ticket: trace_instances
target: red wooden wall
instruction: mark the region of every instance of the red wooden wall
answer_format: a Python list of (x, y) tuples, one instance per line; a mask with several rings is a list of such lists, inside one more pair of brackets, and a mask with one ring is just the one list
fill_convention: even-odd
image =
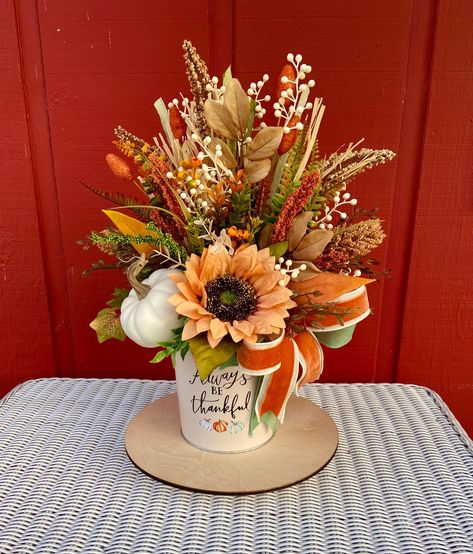
[(110, 342), (99, 346), (88, 324), (122, 278), (119, 274), (96, 273), (84, 281), (79, 274), (96, 257), (94, 252), (84, 253), (76, 243), (91, 229), (100, 229), (105, 222), (99, 211), (105, 204), (77, 184), (77, 178), (107, 189), (125, 186), (111, 177), (103, 162), (118, 123), (150, 139), (158, 127), (153, 102), (159, 95), (169, 99), (186, 86), (181, 53), (182, 38), (191, 39), (217, 75), (230, 63), (245, 84), (267, 72), (274, 80), (287, 52), (301, 52), (314, 69), (318, 93), (328, 105), (320, 136), (321, 150), (328, 153), (352, 140), (364, 137), (366, 146), (391, 148), (399, 154), (395, 162), (360, 176), (353, 189), (362, 204), (379, 207), (390, 236), (379, 255), (383, 264), (393, 269), (394, 279), (372, 288), (373, 316), (356, 330), (355, 340), (343, 350), (328, 352), (324, 381), (396, 381), (422, 384), (439, 391), (468, 430), (473, 433), (473, 416), (468, 407), (473, 400), (472, 341), (473, 154), (473, 35), (470, 30), (473, 3), (468, 0), (296, 0), (291, 4), (270, 0), (142, 0), (139, 4), (126, 0), (93, 2), (82, 0), (4, 0), (0, 4), (0, 120), (1, 208), (0, 261), (2, 350), (0, 356), (0, 395), (22, 380), (43, 376), (126, 377), (172, 377), (171, 368), (148, 365), (152, 352), (127, 343)]

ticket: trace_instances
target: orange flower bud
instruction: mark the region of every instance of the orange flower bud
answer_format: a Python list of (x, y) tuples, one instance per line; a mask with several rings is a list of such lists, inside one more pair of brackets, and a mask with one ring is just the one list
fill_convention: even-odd
[[(294, 128), (287, 133), (283, 134), (278, 150), (278, 153), (281, 155), (289, 151), (294, 144), (296, 140), (298, 133), (298, 129)], [(300, 118), (295, 114), (290, 120), (287, 125), (289, 127), (295, 127), (298, 122), (299, 122)]]
[(187, 127), (185, 122), (182, 117), (177, 107), (178, 106), (173, 105), (169, 110), (169, 120), (171, 129), (174, 137), (180, 141), (186, 136), (186, 131)]
[(125, 160), (118, 156), (112, 153), (106, 155), (105, 159), (108, 166), (114, 175), (119, 178), (129, 181), (133, 180), (132, 172)]
[[(286, 102), (284, 98), (281, 102), (280, 99), (283, 91), (295, 90), (295, 86), (294, 82), (296, 78), (295, 67), (291, 64), (285, 64), (282, 69), (277, 82), (276, 95), (276, 101), (284, 106)], [(281, 79), (282, 79), (287, 82), (282, 82)]]

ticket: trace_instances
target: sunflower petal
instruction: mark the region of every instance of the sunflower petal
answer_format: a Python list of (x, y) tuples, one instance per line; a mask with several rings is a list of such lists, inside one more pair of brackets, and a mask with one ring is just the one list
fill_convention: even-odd
[(241, 331), (237, 329), (234, 326), (230, 325), (228, 327), (228, 331), (230, 335), (234, 342), (238, 342), (242, 341), (245, 337), (245, 334)]
[(277, 286), (281, 276), (279, 272), (274, 271), (271, 273), (265, 273), (254, 280), (252, 284), (258, 296), (264, 295), (268, 293)]
[(257, 261), (257, 249), (256, 245), (251, 245), (251, 246), (243, 248), (240, 247), (235, 253), (231, 259), (229, 269), (230, 274), (234, 275), (241, 278), (246, 276), (248, 274), (255, 268)]
[(211, 316), (207, 317), (203, 317), (197, 320), (196, 323), (198, 333), (204, 332), (209, 330), (210, 328), (210, 324), (212, 320)]
[(224, 275), (227, 271), (231, 260), (228, 251), (224, 250), (214, 253), (209, 253), (208, 250), (204, 261), (201, 262), (202, 270), (200, 276), (200, 281), (204, 286), (211, 280), (218, 276)]
[(168, 303), (176, 307), (182, 303), (187, 301), (187, 299), (180, 294), (177, 293), (168, 298)]
[(210, 323), (210, 332), (214, 338), (221, 338), (227, 334), (228, 332), (227, 326), (226, 322), (222, 322), (221, 320), (217, 318), (213, 318)]
[(209, 344), (211, 348), (216, 348), (222, 339), (223, 337), (218, 338), (214, 338), (209, 330), (207, 333), (207, 339)]
[(192, 320), (188, 320), (184, 326), (182, 334), (182, 340), (186, 341), (192, 338), (197, 335), (200, 331), (197, 331), (196, 321)]
[(276, 305), (278, 305), (284, 302), (290, 301), (291, 291), (284, 287), (278, 287), (269, 293), (258, 297), (258, 308), (270, 308)]
[(250, 336), (253, 334), (254, 329), (254, 325), (247, 320), (239, 321), (234, 320), (233, 324), (233, 328), (234, 327), (245, 334), (245, 335)]
[(176, 283), (181, 283), (186, 281), (186, 278), (183, 272), (178, 272), (180, 273), (173, 273), (169, 275), (168, 276), (169, 279)]
[(177, 283), (177, 287), (182, 294), (186, 299), (199, 304), (199, 300), (197, 296), (193, 291), (191, 287), (187, 281), (185, 282), (181, 282)]
[(186, 317), (193, 319), (198, 319), (203, 316), (207, 316), (210, 315), (201, 305), (190, 301), (186, 301), (181, 303), (176, 307), (176, 311), (180, 314)]
[(193, 269), (186, 269), (185, 274), (185, 275), (190, 286), (195, 295), (201, 296), (203, 287), (199, 277), (198, 272)]

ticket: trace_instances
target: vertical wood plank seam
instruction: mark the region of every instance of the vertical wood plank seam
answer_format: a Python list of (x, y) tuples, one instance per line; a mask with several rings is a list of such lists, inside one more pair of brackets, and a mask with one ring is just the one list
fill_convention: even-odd
[[(402, 169), (411, 160), (415, 160), (411, 190), (408, 204), (410, 208), (405, 210), (401, 219), (405, 229), (402, 235), (401, 245), (390, 245), (388, 254), (399, 252), (406, 257), (399, 273), (394, 275), (394, 279), (399, 280), (399, 287), (400, 293), (398, 297), (399, 305), (394, 323), (383, 320), (383, 312), (379, 320), (380, 324), (378, 328), (376, 354), (374, 369), (375, 373), (373, 377), (377, 380), (377, 368), (381, 349), (386, 354), (386, 348), (382, 349), (378, 347), (380, 339), (385, 327), (389, 324), (393, 326), (392, 338), (389, 342), (393, 351), (392, 361), (390, 365), (390, 377), (392, 382), (396, 382), (397, 378), (400, 351), (406, 307), (406, 296), (412, 263), (412, 245), (408, 242), (414, 232), (420, 188), (420, 179), (422, 168), (431, 93), (431, 86), (439, 12), (439, 0), (434, 0), (429, 10), (428, 20), (429, 24), (429, 31), (426, 35), (426, 40), (429, 56), (424, 76), (426, 77), (426, 87), (420, 99), (418, 93), (414, 93), (419, 97), (412, 99), (408, 94), (410, 71), (413, 65), (413, 37), (412, 33), (416, 31), (416, 27), (413, 23), (414, 17), (411, 18), (410, 38), (406, 74), (406, 87), (405, 102), (403, 106), (400, 139), (400, 148), (407, 128), (412, 125), (412, 112), (415, 108), (414, 104), (422, 102), (422, 108), (420, 112), (420, 121), (418, 126), (415, 152), (409, 152), (409, 158), (404, 164), (400, 161), (396, 172), (395, 181), (396, 190), (400, 187)], [(381, 376), (381, 380), (386, 381), (389, 376), (386, 372)], [(395, 201), (394, 206), (401, 205)], [(422, 2), (419, 6), (426, 6)]]
[[(422, 116), (422, 127), (421, 134), (417, 156), (416, 178), (415, 180), (416, 186), (412, 196), (413, 200), (410, 212), (409, 228), (409, 232), (408, 236), (414, 236), (414, 232), (416, 220), (420, 190), (420, 183), (423, 165), (423, 158), (425, 147), (427, 128), (432, 90), (432, 79), (435, 51), (436, 53), (436, 39), (439, 20), (440, 0), (435, 0), (434, 19), (429, 38), (430, 48), (430, 52), (428, 72), (428, 84), (425, 96), (424, 110)], [(396, 346), (393, 368), (393, 380), (397, 381), (399, 359), (407, 300), (406, 296), (410, 277), (413, 258), (411, 245), (408, 254), (403, 279), (404, 282), (402, 304), (398, 324)]]
[[(29, 144), (39, 230), (46, 293), (57, 376), (75, 375), (75, 360), (74, 355), (64, 250), (52, 146), (51, 139), (39, 21), (36, 0), (14, 0), (15, 21), (17, 30), (21, 77), (27, 123)], [(34, 78), (41, 90), (34, 90), (35, 84)]]

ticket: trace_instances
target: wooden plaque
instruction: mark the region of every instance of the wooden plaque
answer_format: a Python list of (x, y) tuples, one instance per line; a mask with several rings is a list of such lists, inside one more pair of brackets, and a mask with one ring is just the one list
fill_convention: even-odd
[(126, 450), (133, 463), (146, 474), (161, 481), (183, 488), (209, 493), (226, 494), (243, 494), (263, 492), (286, 487), (310, 477), (325, 467), (335, 454), (338, 444), (338, 432), (335, 424), (327, 413), (307, 399), (292, 396), (287, 405), (284, 425), (279, 425), (273, 438), (260, 448), (245, 453), (212, 453), (195, 448), (186, 442), (180, 431), (177, 395), (171, 394), (148, 405), (136, 415), (127, 428), (125, 439)]

